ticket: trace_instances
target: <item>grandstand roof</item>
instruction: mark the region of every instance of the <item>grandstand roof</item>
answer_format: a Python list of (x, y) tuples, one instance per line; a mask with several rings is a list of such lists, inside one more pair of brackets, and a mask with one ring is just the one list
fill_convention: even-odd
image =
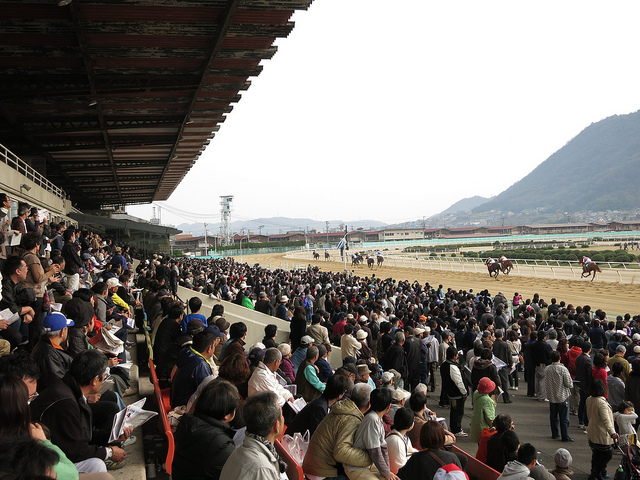
[(272, 58), (276, 51), (274, 39), (287, 36), (294, 26), (290, 19), (295, 10), (307, 8), (313, 0), (72, 0), (66, 6), (64, 0), (27, 0), (3, 3), (0, 7), (0, 143), (27, 162), (68, 193), (81, 209), (108, 204), (120, 205), (166, 200), (190, 169), (241, 96), (240, 92), (250, 87), (249, 78), (262, 72), (261, 60)]

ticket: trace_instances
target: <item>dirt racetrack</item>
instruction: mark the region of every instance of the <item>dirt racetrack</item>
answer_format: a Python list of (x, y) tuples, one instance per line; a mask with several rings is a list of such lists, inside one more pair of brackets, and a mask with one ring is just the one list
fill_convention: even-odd
[[(374, 275), (378, 277), (412, 281), (416, 280), (422, 284), (428, 282), (436, 287), (441, 283), (445, 288), (463, 289), (477, 292), (486, 288), (492, 296), (501, 291), (510, 299), (516, 291), (526, 298), (531, 298), (535, 292), (548, 303), (554, 297), (559, 302), (563, 300), (574, 305), (590, 305), (593, 310), (600, 308), (604, 309), (610, 317), (627, 313), (632, 315), (640, 314), (640, 285), (592, 281), (587, 279), (575, 280), (567, 280), (513, 276), (500, 276), (496, 279), (490, 278), (488, 273), (456, 272), (431, 269), (398, 268), (386, 266), (369, 269), (365, 264), (352, 268), (347, 264), (348, 269), (354, 271), (354, 275), (363, 277)], [(308, 260), (303, 261), (287, 258), (282, 254), (277, 254), (244, 256), (243, 261), (252, 265), (258, 263), (265, 267), (273, 269), (284, 267), (286, 263), (290, 269), (293, 265), (308, 264), (316, 265), (325, 271), (343, 271), (344, 263), (332, 261), (326, 263), (322, 258), (318, 261)]]

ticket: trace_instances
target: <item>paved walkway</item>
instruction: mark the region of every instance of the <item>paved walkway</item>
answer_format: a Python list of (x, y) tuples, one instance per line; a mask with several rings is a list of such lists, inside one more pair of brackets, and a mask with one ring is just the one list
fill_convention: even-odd
[[(577, 416), (570, 416), (569, 434), (576, 442), (564, 442), (552, 439), (549, 420), (549, 402), (539, 402), (534, 398), (526, 397), (526, 383), (521, 380), (519, 390), (509, 392), (513, 402), (505, 405), (501, 399), (496, 408), (496, 413), (506, 413), (511, 416), (521, 443), (532, 443), (539, 452), (538, 459), (546, 468), (553, 469), (555, 464), (554, 459), (555, 451), (559, 448), (565, 448), (571, 452), (573, 459), (572, 469), (574, 473), (571, 480), (587, 480), (590, 469), (591, 451), (588, 445), (586, 434), (578, 426)], [(450, 415), (448, 410), (437, 407), (440, 394), (439, 385), (434, 393), (429, 393), (428, 408), (435, 411), (439, 416), (444, 416), (449, 424)], [(477, 450), (477, 445), (470, 437), (458, 439), (456, 445), (474, 457)], [(462, 423), (464, 432), (469, 432), (472, 410), (471, 401), (468, 397), (465, 406), (465, 417)], [(614, 455), (607, 470), (612, 479), (621, 457), (621, 455)]]

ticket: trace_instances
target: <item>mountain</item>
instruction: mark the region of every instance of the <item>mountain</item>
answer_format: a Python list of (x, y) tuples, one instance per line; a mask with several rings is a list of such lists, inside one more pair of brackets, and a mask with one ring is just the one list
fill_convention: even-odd
[[(271, 217), (273, 218), (262, 218), (250, 220), (239, 220), (231, 222), (231, 231), (239, 234), (242, 230), (245, 234), (248, 232), (253, 235), (258, 233), (273, 235), (282, 233), (283, 234), (289, 231), (303, 231), (311, 233), (321, 233), (326, 232), (327, 226), (327, 222), (303, 218)], [(378, 229), (387, 225), (382, 222), (371, 220), (346, 221), (336, 220), (331, 220), (328, 225), (330, 231), (341, 230), (348, 226), (349, 230), (361, 228), (368, 230)], [(191, 233), (195, 236), (204, 235), (204, 223), (184, 223), (175, 227), (181, 230), (186, 234)], [(217, 223), (207, 223), (207, 234), (219, 234), (221, 223)]]
[(637, 187), (640, 180), (640, 111), (625, 115), (615, 115), (590, 125), (526, 176), (500, 194), (472, 210), (476, 214), (492, 211), (513, 212), (529, 212), (539, 214), (588, 211), (633, 210), (640, 206), (640, 191)]
[(443, 215), (458, 212), (470, 211), (486, 202), (490, 199), (484, 197), (478, 196), (474, 196), (472, 197), (464, 198), (455, 203), (445, 210), (437, 215)]

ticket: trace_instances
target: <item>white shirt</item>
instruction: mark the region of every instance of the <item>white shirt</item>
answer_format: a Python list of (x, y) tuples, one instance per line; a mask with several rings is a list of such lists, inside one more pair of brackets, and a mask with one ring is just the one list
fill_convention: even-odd
[(276, 393), (279, 397), (278, 404), (282, 407), (287, 400), (293, 397), (290, 391), (283, 387), (277, 380), (275, 372), (271, 372), (261, 360), (250, 378), (248, 385), (248, 394), (249, 396), (257, 392), (263, 392), (268, 391)]

